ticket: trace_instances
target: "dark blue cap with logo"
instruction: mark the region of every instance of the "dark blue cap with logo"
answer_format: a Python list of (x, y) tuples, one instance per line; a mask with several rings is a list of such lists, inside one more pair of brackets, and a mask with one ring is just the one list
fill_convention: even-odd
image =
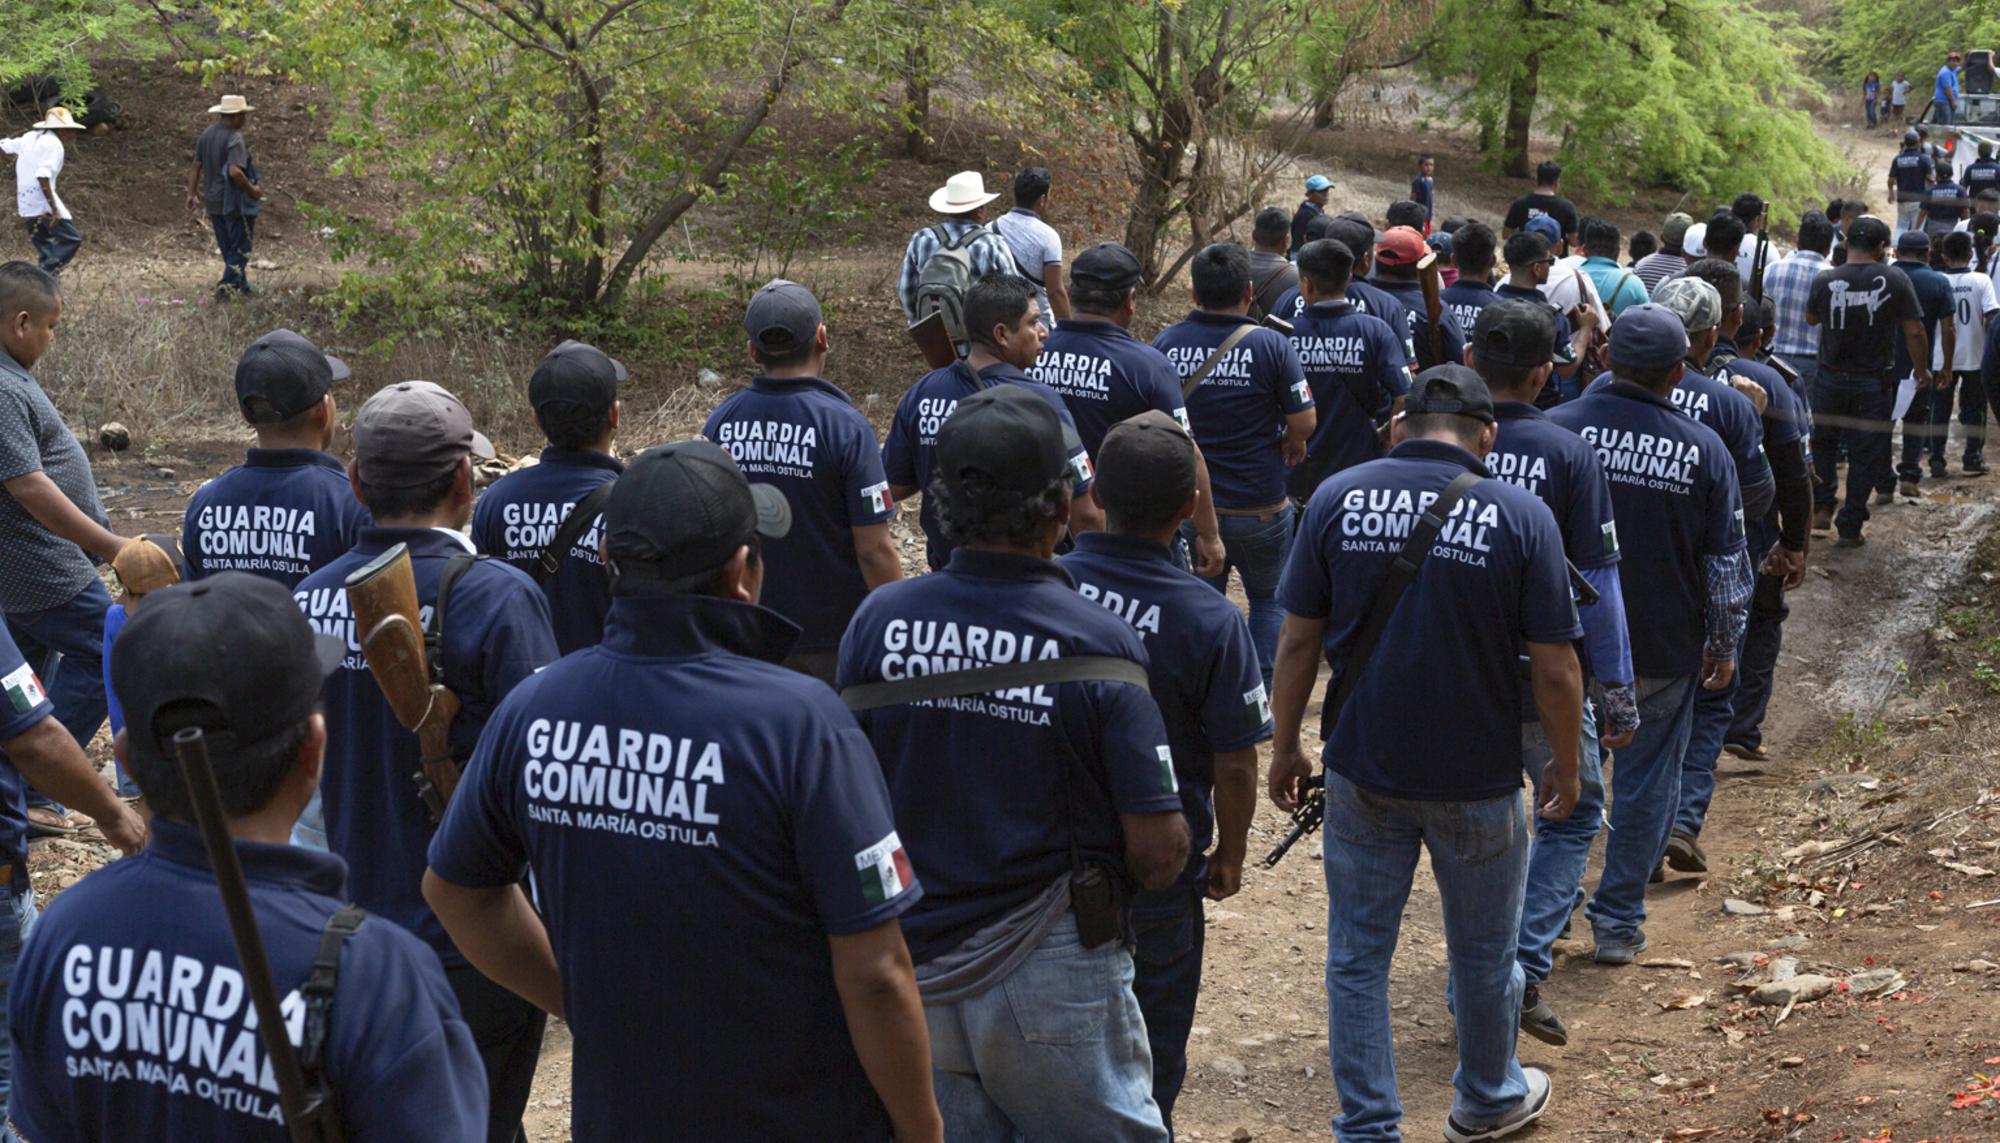
[(1668, 368), (1683, 361), (1690, 344), (1684, 321), (1674, 311), (1660, 304), (1649, 302), (1627, 308), (1614, 321), (1609, 332), (1610, 342), (1609, 356), (1612, 365), (1643, 369)]

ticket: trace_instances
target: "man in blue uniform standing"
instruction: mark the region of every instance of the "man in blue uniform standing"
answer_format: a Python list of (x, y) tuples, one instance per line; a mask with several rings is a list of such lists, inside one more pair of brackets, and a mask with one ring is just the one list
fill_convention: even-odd
[(1435, 331), (1428, 314), (1420, 275), (1434, 263), (1435, 255), (1416, 229), (1404, 226), (1390, 228), (1378, 243), (1374, 255), (1374, 272), (1369, 284), (1396, 299), (1407, 316), (1407, 341), (1414, 346), (1414, 360), (1419, 371), (1440, 364), (1462, 364), (1465, 333), (1448, 308), (1442, 310)]
[(328, 452), (339, 422), (331, 387), (351, 377), (348, 366), (291, 330), (279, 329), (256, 340), (240, 358), (234, 379), (239, 409), (259, 438), (242, 463), (203, 485), (190, 499), (183, 523), (182, 542), (190, 581), (233, 569), (269, 579), (288, 589), (350, 549), (370, 518), (365, 508), (354, 499), (343, 464)]
[(1047, 333), (1031, 283), (1012, 275), (990, 275), (978, 281), (967, 291), (963, 310), (970, 345), (968, 356), (922, 377), (901, 397), (883, 445), (882, 459), (892, 498), (899, 502), (923, 493), (919, 522), (926, 539), (926, 556), (932, 571), (946, 565), (952, 546), (939, 525), (936, 506), (927, 491), (935, 473), (935, 443), (938, 430), (962, 397), (1002, 382), (1026, 388), (1049, 404), (1061, 420), (1074, 504), (1070, 526), (1076, 535), (1102, 527), (1102, 515), (1085, 495), (1094, 479), (1091, 459), (1076, 432), (1073, 419), (1061, 397), (1024, 372), (1038, 357)]
[(1359, 312), (1346, 296), (1355, 263), (1351, 250), (1336, 239), (1311, 242), (1298, 254), (1302, 294), (1308, 305), (1295, 318), (1291, 340), (1311, 390), (1318, 419), (1304, 459), (1289, 470), (1286, 489), (1293, 500), (1304, 503), (1323, 479), (1348, 467), (1382, 455), (1380, 429), (1400, 408), (1409, 377), (1403, 339), (1381, 318)]
[(1132, 906), (1137, 965), (1134, 984), (1152, 1053), (1154, 1096), (1168, 1129), (1186, 1071), (1186, 1048), (1196, 1011), (1204, 949), (1203, 899), (1223, 901), (1238, 892), (1257, 792), (1256, 744), (1271, 736), (1265, 674), (1242, 614), (1228, 599), (1194, 582), (1171, 561), (1167, 545), (1192, 512), (1195, 493), (1195, 448), (1185, 431), (1162, 413), (1150, 411), (1112, 427), (1103, 444), (1098, 482), (1092, 494), (1106, 511), (1108, 529), (1079, 536), (1077, 550), (1057, 561), (1076, 581), (1080, 592), (1132, 624), (1147, 648), (1151, 691), (1163, 717), (1191, 842), (1189, 860), (1180, 878), (1166, 890), (1138, 894)]
[[(329, 848), (348, 863), (355, 903), (417, 934), (437, 953), (477, 1044), (487, 1073), (490, 1143), (517, 1140), (546, 1021), (542, 1011), (488, 979), (459, 953), (420, 893), (426, 853), (435, 826), (410, 776), (421, 768), (417, 736), (399, 724), (363, 656), (345, 584), (347, 576), (400, 543), (409, 549), (419, 607), (427, 625), (441, 627), (436, 647), (444, 684), (462, 704), (450, 728), (451, 757), (463, 764), (497, 705), (514, 687), (557, 657), (546, 597), (526, 574), (495, 560), (478, 559), (462, 532), (473, 510), (471, 458), (492, 453), (462, 404), (447, 391), (425, 380), (387, 386), (364, 403), (354, 419), (351, 487), (375, 518), (351, 551), (298, 584), (293, 598), (317, 631), (343, 639), (349, 651), (324, 684), (324, 710), (330, 730), (323, 798)], [(447, 594), (440, 589), (448, 569), (459, 575)]]
[(1209, 464), (1217, 514), (1227, 557), (1224, 573), (1209, 582), (1219, 591), (1226, 590), (1228, 569), (1233, 566), (1242, 580), (1264, 683), (1267, 687), (1282, 615), (1274, 596), (1293, 532), (1294, 512), (1285, 491), (1285, 470), (1302, 460), (1316, 421), (1312, 394), (1289, 339), (1249, 317), (1254, 289), (1247, 252), (1233, 244), (1215, 244), (1198, 253), (1190, 267), (1196, 306), (1184, 320), (1163, 330), (1154, 341), (1181, 377), (1190, 427)]
[[(942, 1140), (921, 1005), (898, 918), (923, 896), (892, 818), (880, 766), (852, 716), (824, 685), (779, 666), (798, 626), (759, 606), (763, 543), (783, 538), (795, 519), (775, 484), (750, 484), (717, 446), (699, 439), (654, 447), (635, 458), (604, 504), (604, 549), (612, 571), (613, 602), (603, 641), (548, 668), (510, 693), (488, 725), (467, 779), (432, 843), (424, 891), (466, 954), (497, 981), (569, 1021), (576, 1041), (571, 1131), (577, 1140), (820, 1138)], [(519, 885), (530, 871), (547, 919), (540, 918)]]
[[(1559, 319), (1551, 306), (1539, 299), (1511, 298), (1484, 307), (1475, 326), (1468, 362), (1489, 385), (1498, 431), (1485, 465), (1495, 478), (1520, 486), (1540, 498), (1555, 516), (1567, 560), (1597, 591), (1597, 602), (1580, 608), (1590, 675), (1600, 685), (1597, 701), (1583, 704), (1579, 756), (1579, 797), (1574, 812), (1559, 820), (1538, 820), (1530, 853), (1517, 952), (1527, 982), (1522, 1003), (1521, 1029), (1547, 1043), (1566, 1044), (1567, 1029), (1540, 992), (1553, 972), (1553, 946), (1575, 908), (1590, 850), (1602, 824), (1604, 801), (1600, 742), (1614, 750), (1629, 744), (1638, 725), (1638, 715), (1619, 566), (1619, 548), (1608, 483), (1594, 449), (1573, 432), (1554, 424), (1534, 403), (1553, 373)], [(1549, 738), (1532, 707), (1523, 707), (1522, 761), (1542, 800), (1543, 772), (1553, 756)]]
[(1912, 127), (1904, 132), (1901, 148), (1891, 161), (1887, 178), (1887, 186), (1891, 201), (1896, 204), (1897, 216), (1896, 230), (1899, 234), (1916, 226), (1919, 212), (1926, 202), (1935, 168), (1916, 128)]
[(702, 434), (723, 447), (752, 482), (775, 485), (789, 501), (795, 525), (788, 536), (773, 540), (765, 554), (770, 572), (765, 604), (803, 629), (787, 665), (827, 682), (832, 680), (838, 641), (863, 595), (902, 576), (901, 560), (887, 526), (896, 511), (873, 426), (840, 389), (821, 378), (829, 345), (818, 300), (803, 286), (777, 278), (753, 294), (744, 319), (751, 356), (763, 371), (748, 389), (725, 399), (709, 417)]
[[(1314, 768), (1301, 743), (1302, 723), (1322, 655), (1340, 674), (1333, 688), (1348, 699), (1324, 718), (1325, 875), (1329, 886), (1327, 972), (1331, 1069), (1342, 1109), (1333, 1126), (1338, 1138), (1398, 1139), (1401, 1117), (1388, 998), (1389, 966), (1420, 851), (1427, 848), (1444, 910), (1458, 1050), (1446, 1139), (1459, 1143), (1511, 1135), (1544, 1114), (1550, 1099), (1549, 1076), (1516, 1060), (1524, 976), (1515, 955), (1530, 843), (1521, 787), (1522, 647), (1531, 660), (1532, 698), (1552, 745), (1539, 814), (1556, 820), (1570, 815), (1579, 795), (1578, 743), (1584, 683), (1572, 641), (1581, 636), (1555, 519), (1533, 493), (1489, 477), (1481, 460), (1495, 440), (1493, 405), (1485, 384), (1465, 366), (1446, 365), (1421, 373), (1410, 394), (1401, 441), (1388, 457), (1348, 469), (1322, 484), (1311, 499), (1279, 593), (1287, 612), (1277, 668), (1270, 792), (1280, 809), (1294, 809)], [(1457, 497), (1428, 547), (1403, 542), (1444, 494)], [(1383, 601), (1376, 598), (1399, 560), (1416, 563), (1406, 590)], [(1439, 695), (1449, 696), (1453, 718), (1437, 718)], [(1378, 631), (1377, 647), (1356, 646), (1366, 630)], [(1422, 657), (1394, 651), (1425, 647)]]
[[(902, 919), (925, 1002), (939, 1107), (952, 1140), (1065, 1139), (1165, 1140), (1127, 946), (1129, 888), (1165, 890), (1185, 871), (1190, 837), (1166, 733), (1150, 693), (1125, 677), (1111, 682), (1110, 665), (1144, 668), (1148, 655), (1134, 628), (1078, 594), (1069, 575), (1050, 560), (1071, 500), (1059, 419), (1044, 401), (1017, 386), (1000, 384), (963, 398), (939, 431), (936, 449), (941, 523), (957, 547), (944, 571), (893, 585), (864, 600), (842, 645), (840, 683), (881, 759), (910, 860), (923, 871), (925, 895)], [(973, 673), (989, 665), (1056, 673), (1075, 658), (1082, 677), (993, 685)]]
[(1471, 331), (1481, 310), (1497, 299), (1493, 278), (1497, 257), (1497, 236), (1488, 225), (1474, 222), (1465, 224), (1452, 234), (1453, 263), (1459, 272), (1456, 281), (1441, 290), (1441, 301), (1462, 330)]
[[(1079, 254), (1071, 271), (1071, 296), (1075, 316), (1048, 336), (1031, 374), (1065, 400), (1085, 448), (1094, 455), (1110, 425), (1151, 408), (1166, 413), (1186, 428), (1188, 419), (1178, 373), (1159, 350), (1132, 337), (1128, 330), (1136, 314), (1136, 292), (1143, 279), (1137, 257), (1118, 243), (1102, 243)], [(1216, 518), (1206, 463), (1197, 470), (1201, 495), (1194, 520), (1194, 565), (1198, 575), (1223, 575), (1225, 550)]]
[[(1934, 359), (1950, 362), (1956, 357), (1955, 300), (1949, 278), (1931, 267), (1929, 260), (1932, 239), (1921, 230), (1912, 230), (1896, 238), (1893, 267), (1905, 274), (1918, 300), (1926, 341), (1921, 357), (1927, 366)], [(1877, 482), (1878, 504), (1889, 494), (1899, 490), (1904, 497), (1918, 497), (1924, 472), (1924, 451), (1931, 441), (1930, 406), (1937, 392), (1935, 381), (1920, 387), (1903, 419), (1901, 458), (1895, 473), (1900, 486), (1885, 475)], [(1897, 343), (1892, 375), (1899, 381), (1915, 374), (1908, 345)], [(1948, 408), (1950, 398), (1948, 389), (1943, 397)]]
[(95, 871), (51, 903), (22, 956), (9, 997), (9, 1031), (19, 1068), (8, 1117), (34, 1140), (188, 1139), (287, 1140), (262, 1043), (171, 736), (187, 726), (202, 729), (275, 986), (288, 1012), (330, 1002), (321, 1024), (308, 1017), (293, 1024), (316, 1049), (334, 1112), (351, 1141), (427, 1139), (474, 1143), (486, 1139), (487, 1092), (472, 1037), (432, 950), (392, 922), (356, 913), (356, 927), (335, 942), (336, 974), (321, 992), (310, 983), (330, 923), (346, 900), (345, 867), (338, 858), (289, 846), (286, 839), (319, 780), (328, 728), (317, 709), (322, 679), (342, 658), (338, 641), (314, 634), (281, 585), (241, 573), (229, 572), (155, 593), (124, 630), (113, 669), (115, 688), (131, 721), (116, 743), (121, 763), (136, 777), (153, 814), (154, 837), (142, 854)]
[[(601, 490), (615, 479), (624, 467), (611, 453), (621, 417), (617, 390), (628, 374), (625, 365), (592, 346), (569, 339), (556, 347), (538, 365), (527, 384), (536, 423), (548, 442), (537, 463), (504, 476), (487, 490), (476, 505), (469, 534), (477, 550), (506, 562), (535, 578), (547, 596), (558, 650), (563, 655), (599, 642), (610, 603), (609, 581), (601, 556)], [(588, 504), (597, 510), (568, 528), (577, 506)], [(559, 553), (548, 550), (567, 530), (569, 542)]]
[(1687, 368), (1688, 335), (1682, 319), (1663, 305), (1648, 303), (1629, 308), (1611, 327), (1613, 382), (1550, 413), (1552, 422), (1576, 432), (1596, 448), (1610, 480), (1613, 509), (1625, 551), (1620, 571), (1631, 596), (1646, 603), (1628, 614), (1640, 725), (1633, 742), (1616, 753), (1604, 873), (1587, 909), (1597, 943), (1592, 957), (1601, 964), (1628, 965), (1644, 947), (1645, 890), (1667, 847), (1698, 687), (1722, 691), (1731, 681), (1752, 587), (1735, 466), (1719, 435), (1669, 400)]
[(1291, 218), (1290, 248), (1286, 251), (1288, 256), (1293, 254), (1309, 240), (1305, 230), (1312, 220), (1322, 214), (1335, 184), (1326, 175), (1317, 174), (1307, 177), (1305, 184), (1305, 196)]

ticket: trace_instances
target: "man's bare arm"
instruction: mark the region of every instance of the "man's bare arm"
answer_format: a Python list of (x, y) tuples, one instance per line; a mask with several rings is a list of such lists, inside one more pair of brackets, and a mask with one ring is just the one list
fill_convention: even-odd
[(852, 1042), (870, 1083), (889, 1114), (895, 1143), (943, 1143), (943, 1123), (934, 1097), (928, 1031), (909, 953), (898, 922), (893, 919), (861, 933), (829, 937), (835, 982)]
[(903, 567), (887, 522), (879, 524), (852, 527), (853, 542), (857, 560), (867, 587), (871, 590), (903, 578)]
[(466, 959), (489, 978), (560, 1019), (564, 1014), (560, 976), (547, 930), (518, 885), (490, 888), (474, 888), (455, 884), (426, 869), (422, 882), (423, 896)]
[(36, 471), (4, 481), (4, 488), (34, 519), (60, 538), (70, 541), (102, 563), (111, 561), (128, 541), (90, 518), (73, 503), (44, 472)]

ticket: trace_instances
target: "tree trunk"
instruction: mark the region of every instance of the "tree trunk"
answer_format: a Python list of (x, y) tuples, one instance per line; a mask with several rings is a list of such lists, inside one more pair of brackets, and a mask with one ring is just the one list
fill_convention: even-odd
[(905, 133), (904, 148), (906, 156), (916, 161), (928, 161), (931, 157), (930, 134), (930, 113), (931, 91), (929, 72), (930, 56), (927, 43), (919, 42), (907, 47), (905, 63)]
[(1133, 200), (1126, 230), (1124, 243), (1136, 256), (1148, 280), (1155, 278), (1160, 262), (1160, 240), (1169, 221), (1170, 201), (1174, 185), (1178, 180), (1178, 147), (1163, 161), (1146, 152), (1141, 153), (1139, 187)]
[(1311, 106), (1312, 110), (1311, 121), (1314, 130), (1323, 130), (1329, 128), (1333, 123), (1334, 100), (1331, 94), (1323, 93), (1316, 96)]
[(1539, 83), (1539, 52), (1531, 52), (1523, 62), (1522, 70), (1509, 86), (1502, 147), (1503, 169), (1505, 174), (1516, 177), (1530, 177), (1533, 169), (1530, 150), (1532, 124)]

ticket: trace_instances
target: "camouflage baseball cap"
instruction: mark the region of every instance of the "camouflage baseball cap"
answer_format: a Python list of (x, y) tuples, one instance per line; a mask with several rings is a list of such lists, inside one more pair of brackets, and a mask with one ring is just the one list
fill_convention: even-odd
[(1681, 318), (1687, 332), (1691, 337), (1719, 325), (1722, 314), (1722, 300), (1718, 290), (1708, 282), (1697, 278), (1683, 277), (1665, 280), (1653, 292), (1652, 301), (1668, 309)]

